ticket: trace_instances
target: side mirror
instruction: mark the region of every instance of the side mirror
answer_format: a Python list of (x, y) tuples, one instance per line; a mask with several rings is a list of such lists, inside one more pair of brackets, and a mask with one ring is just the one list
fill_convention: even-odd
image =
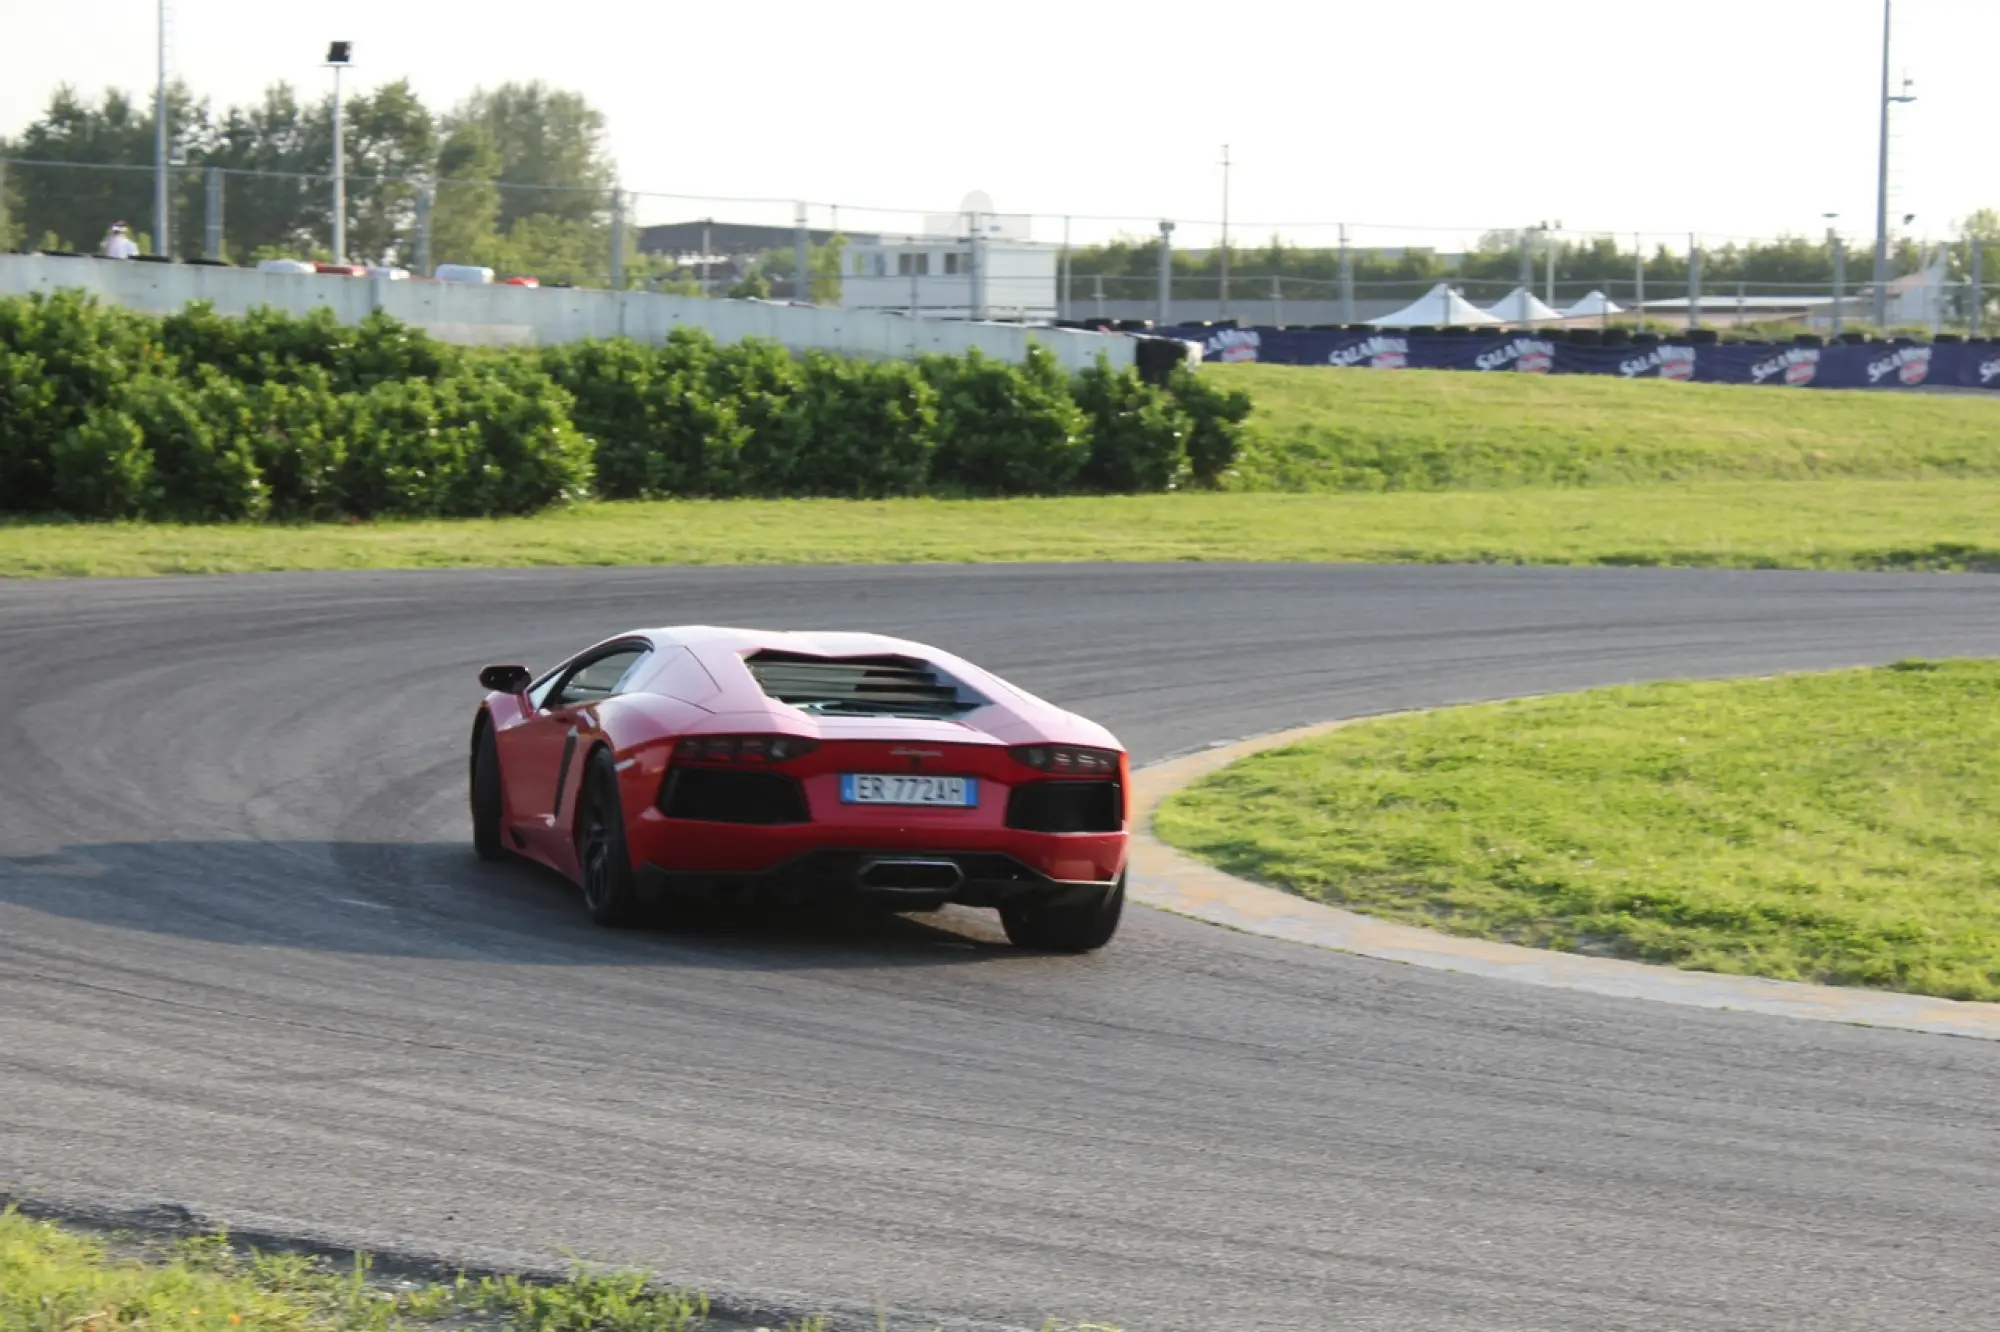
[(527, 667), (519, 665), (491, 665), (482, 669), (478, 677), (481, 685), (489, 690), (513, 694), (521, 693), (533, 679)]

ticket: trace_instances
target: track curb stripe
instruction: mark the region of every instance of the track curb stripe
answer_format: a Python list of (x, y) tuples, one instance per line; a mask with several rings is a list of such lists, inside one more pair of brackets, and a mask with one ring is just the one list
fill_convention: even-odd
[(1154, 811), (1168, 795), (1241, 758), (1324, 734), (1363, 718), (1296, 728), (1221, 745), (1134, 771), (1129, 890), (1134, 901), (1252, 934), (1403, 963), (1552, 988), (1700, 1007), (2000, 1041), (2000, 1003), (1985, 1003), (1686, 970), (1624, 960), (1590, 957), (1456, 936), (1372, 918), (1239, 878), (1197, 861), (1158, 840), (1151, 829)]

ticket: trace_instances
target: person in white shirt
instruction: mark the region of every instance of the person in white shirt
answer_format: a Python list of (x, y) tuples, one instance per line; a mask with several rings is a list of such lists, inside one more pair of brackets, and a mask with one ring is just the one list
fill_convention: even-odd
[(130, 259), (139, 255), (139, 248), (131, 236), (127, 224), (120, 221), (114, 223), (108, 233), (104, 243), (104, 253), (106, 257), (117, 259)]

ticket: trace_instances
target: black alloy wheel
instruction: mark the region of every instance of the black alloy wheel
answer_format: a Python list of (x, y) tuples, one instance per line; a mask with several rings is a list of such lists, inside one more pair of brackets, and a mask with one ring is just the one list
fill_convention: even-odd
[(491, 723), (482, 715), (476, 727), (470, 762), (470, 808), (475, 852), (481, 860), (498, 861), (505, 858), (504, 831), (504, 795), (495, 739)]
[(637, 914), (635, 878), (630, 861), (616, 770), (608, 751), (595, 750), (587, 768), (577, 816), (577, 843), (582, 891), (586, 906), (594, 922), (609, 927), (632, 925)]
[(1121, 873), (1116, 885), (1097, 899), (1068, 907), (1036, 902), (1011, 903), (1000, 908), (1000, 918), (1008, 940), (1018, 947), (1047, 952), (1073, 954), (1096, 950), (1108, 944), (1117, 931), (1125, 898), (1126, 877)]

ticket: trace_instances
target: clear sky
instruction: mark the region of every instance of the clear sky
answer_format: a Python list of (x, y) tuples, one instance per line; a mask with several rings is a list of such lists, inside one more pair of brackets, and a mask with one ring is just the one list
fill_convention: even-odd
[[(1280, 225), (1299, 241), (1324, 241), (1343, 219), (1365, 243), (1452, 242), (1476, 230), (1559, 220), (1569, 229), (1740, 237), (1820, 231), (1828, 211), (1852, 237), (1872, 233), (1881, 0), (1240, 0), (1236, 3), (1070, 1), (681, 4), (668, 0), (345, 1), (337, 6), (276, 5), (267, 0), (170, 0), (170, 67), (217, 104), (250, 99), (273, 80), (324, 90), (326, 40), (353, 40), (360, 85), (406, 76), (432, 105), (445, 106), (479, 85), (534, 77), (583, 92), (608, 115), (611, 145), (627, 189), (836, 203), (851, 229), (897, 226), (863, 207), (945, 212), (976, 187), (1005, 212), (1036, 212), (1035, 237), (1058, 239), (1062, 213), (1131, 219), (1073, 224), (1079, 238), (1178, 218), (1181, 243), (1206, 244), (1220, 211), (1222, 143), (1231, 145), (1233, 226), (1244, 241)], [(1918, 102), (1898, 109), (1894, 212), (1917, 214), (1912, 233), (1941, 239), (1973, 208), (2000, 206), (1992, 90), (2000, 59), (2000, 0), (1898, 0), (1895, 66), (1915, 77)], [(0, 0), (0, 129), (18, 132), (56, 87), (150, 89), (154, 66), (155, 0)], [(641, 221), (706, 215), (789, 222), (791, 208), (646, 198)]]

